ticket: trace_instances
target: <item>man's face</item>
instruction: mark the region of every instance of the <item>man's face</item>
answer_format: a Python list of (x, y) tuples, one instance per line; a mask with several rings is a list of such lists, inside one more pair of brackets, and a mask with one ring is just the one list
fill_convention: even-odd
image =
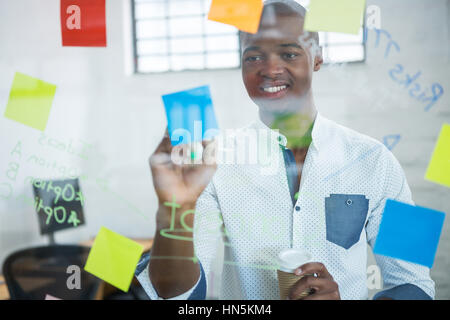
[(259, 107), (268, 112), (284, 112), (288, 111), (295, 112), (299, 107), (298, 99), (304, 96), (311, 89), (312, 72), (320, 69), (320, 63), (313, 64), (310, 50), (300, 43), (299, 38), (303, 33), (303, 19), (299, 16), (268, 16), (264, 15), (261, 21), (260, 29), (257, 34), (244, 34), (242, 40), (243, 55), (242, 60), (242, 73), (245, 86), (250, 97)]

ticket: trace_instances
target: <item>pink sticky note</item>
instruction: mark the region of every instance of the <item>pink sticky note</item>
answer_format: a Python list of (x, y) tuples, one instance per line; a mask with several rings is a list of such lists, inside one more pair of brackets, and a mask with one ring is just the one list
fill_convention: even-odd
[(45, 300), (62, 300), (62, 299), (55, 297), (51, 295), (47, 294), (45, 298)]

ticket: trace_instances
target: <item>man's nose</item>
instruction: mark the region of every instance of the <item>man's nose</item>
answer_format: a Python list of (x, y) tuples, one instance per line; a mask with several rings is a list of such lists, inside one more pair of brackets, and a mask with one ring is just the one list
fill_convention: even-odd
[(275, 57), (272, 57), (267, 59), (265, 64), (261, 70), (261, 75), (266, 77), (270, 77), (270, 78), (279, 76), (283, 74), (285, 70), (285, 68), (283, 62), (279, 59)]

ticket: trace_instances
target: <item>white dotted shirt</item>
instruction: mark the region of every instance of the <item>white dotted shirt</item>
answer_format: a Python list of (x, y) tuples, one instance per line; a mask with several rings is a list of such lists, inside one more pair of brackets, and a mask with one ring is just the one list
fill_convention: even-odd
[[(268, 139), (258, 138), (257, 150), (251, 151), (250, 158), (257, 152), (259, 163), (236, 164), (220, 163), (213, 179), (197, 201), (194, 225), (194, 245), (196, 254), (205, 272), (208, 290), (210, 290), (212, 266), (217, 259), (217, 249), (223, 239), (225, 246), (220, 299), (280, 299), (276, 271), (276, 257), (281, 250), (287, 248), (301, 248), (311, 253), (315, 261), (323, 263), (338, 285), (341, 299), (367, 299), (367, 244), (374, 247), (386, 199), (391, 199), (412, 204), (411, 193), (401, 166), (389, 150), (378, 141), (337, 124), (317, 114), (312, 133), (312, 140), (303, 167), (298, 199), (294, 205), (290, 194), (282, 149), (286, 144), (286, 137), (271, 130), (259, 120), (242, 131), (244, 137), (246, 130), (266, 130)], [(389, 289), (408, 283), (433, 299), (435, 294), (434, 283), (429, 274), (429, 268), (389, 257), (374, 255), (383, 277), (384, 289)], [(151, 299), (159, 299), (157, 294), (150, 282), (147, 268), (137, 277)], [(174, 299), (187, 299), (194, 288)], [(234, 156), (242, 150), (232, 148)], [(264, 157), (268, 148), (272, 148), (268, 157)], [(232, 138), (234, 145), (241, 135)]]

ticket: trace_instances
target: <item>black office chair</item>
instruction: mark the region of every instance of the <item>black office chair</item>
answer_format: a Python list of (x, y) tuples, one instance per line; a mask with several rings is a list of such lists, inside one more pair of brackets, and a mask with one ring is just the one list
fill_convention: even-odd
[[(3, 267), (3, 274), (12, 300), (44, 300), (47, 294), (65, 300), (93, 300), (97, 293), (101, 280), (83, 270), (90, 250), (89, 247), (78, 246), (74, 245), (52, 245), (21, 250), (13, 253), (6, 258)], [(67, 273), (67, 268), (71, 265), (79, 266), (81, 275), (81, 289), (69, 289), (67, 285), (67, 280), (74, 273)]]

